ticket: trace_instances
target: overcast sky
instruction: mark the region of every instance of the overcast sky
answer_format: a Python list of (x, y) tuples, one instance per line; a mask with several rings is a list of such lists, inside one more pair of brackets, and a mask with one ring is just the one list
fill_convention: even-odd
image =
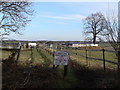
[[(119, 1), (117, 0), (106, 0), (106, 2), (87, 2), (89, 0), (86, 0), (86, 2), (45, 2), (41, 2), (42, 0), (39, 0), (39, 2), (33, 2), (32, 8), (35, 10), (34, 16), (32, 16), (32, 20), (26, 27), (24, 31), (20, 31), (24, 34), (22, 35), (17, 35), (12, 33), (9, 37), (9, 38), (23, 40), (65, 40), (63, 41), (70, 40), (78, 40), (76, 41), (84, 40), (83, 29), (83, 22), (84, 18), (88, 16), (92, 13), (98, 12), (102, 12), (105, 16), (109, 16), (110, 15), (114, 12), (117, 16), (117, 2), (110, 2), (113, 1)], [(94, 1), (102, 1), (100, 0), (91, 0)], [(48, 0), (44, 0), (45, 1), (50, 1)], [(49, 0), (52, 1), (54, 0)]]

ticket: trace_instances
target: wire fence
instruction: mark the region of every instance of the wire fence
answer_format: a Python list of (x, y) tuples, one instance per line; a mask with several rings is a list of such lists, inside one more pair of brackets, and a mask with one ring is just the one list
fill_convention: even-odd
[[(114, 65), (117, 65), (117, 71), (119, 71), (120, 61), (120, 51), (109, 50), (103, 49), (93, 49), (79, 48), (75, 48), (69, 47), (71, 48), (67, 48), (67, 50), (69, 53), (71, 55), (76, 54), (74, 55), (80, 56), (86, 59), (86, 63), (89, 61), (87, 60), (91, 60), (102, 61), (103, 63), (103, 68), (105, 72), (106, 70), (106, 62)], [(108, 60), (106, 57), (106, 53), (105, 52), (113, 53), (116, 54), (117, 52), (117, 61), (112, 60)], [(101, 54), (102, 58), (93, 57), (89, 56), (88, 51), (89, 53), (89, 51), (94, 53), (97, 52), (101, 52)], [(51, 55), (53, 55), (55, 50), (52, 51), (50, 48), (45, 48), (46, 52), (47, 52)], [(81, 50), (85, 52), (84, 55), (77, 52), (71, 52), (70, 49), (75, 50)], [(63, 50), (66, 50), (64, 47)]]
[[(11, 55), (7, 58), (13, 59), (14, 57), (15, 59), (15, 63), (18, 63), (19, 58), (21, 49), (21, 47), (19, 48), (3, 48), (0, 50), (5, 51), (10, 51), (11, 53)], [(15, 57), (16, 57), (17, 58), (15, 58)], [(2, 61), (3, 61), (3, 60), (2, 59)]]
[[(71, 54), (75, 54), (82, 57), (86, 58), (86, 62), (89, 60), (94, 60), (103, 61), (103, 67), (105, 72), (106, 70), (106, 62), (116, 65), (117, 65), (117, 68), (119, 72), (120, 60), (120, 51), (109, 50), (103, 49), (93, 49), (79, 48), (72, 48), (70, 49), (76, 50), (80, 50), (85, 51), (85, 55), (83, 55), (79, 53), (69, 52)], [(113, 53), (117, 54), (117, 62), (114, 61), (108, 60), (105, 58), (106, 54), (105, 52)], [(102, 60), (101, 58), (91, 57), (88, 55), (88, 51), (94, 52), (98, 51), (96, 52), (101, 52), (102, 56)]]

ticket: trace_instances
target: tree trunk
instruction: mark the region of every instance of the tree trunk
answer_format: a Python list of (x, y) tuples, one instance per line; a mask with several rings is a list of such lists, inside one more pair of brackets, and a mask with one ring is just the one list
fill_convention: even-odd
[(93, 44), (97, 43), (96, 42), (96, 35), (93, 35)]

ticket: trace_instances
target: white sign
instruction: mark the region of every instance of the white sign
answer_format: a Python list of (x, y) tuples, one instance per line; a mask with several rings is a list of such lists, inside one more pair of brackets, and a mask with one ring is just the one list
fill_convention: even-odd
[(67, 52), (62, 51), (58, 51), (54, 53), (54, 65), (68, 65), (68, 61), (69, 57)]

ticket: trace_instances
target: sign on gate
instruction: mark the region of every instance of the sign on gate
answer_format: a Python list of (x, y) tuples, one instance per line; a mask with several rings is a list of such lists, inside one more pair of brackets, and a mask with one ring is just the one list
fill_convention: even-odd
[(63, 51), (56, 51), (54, 54), (54, 65), (68, 65), (68, 61), (69, 57), (68, 53)]

